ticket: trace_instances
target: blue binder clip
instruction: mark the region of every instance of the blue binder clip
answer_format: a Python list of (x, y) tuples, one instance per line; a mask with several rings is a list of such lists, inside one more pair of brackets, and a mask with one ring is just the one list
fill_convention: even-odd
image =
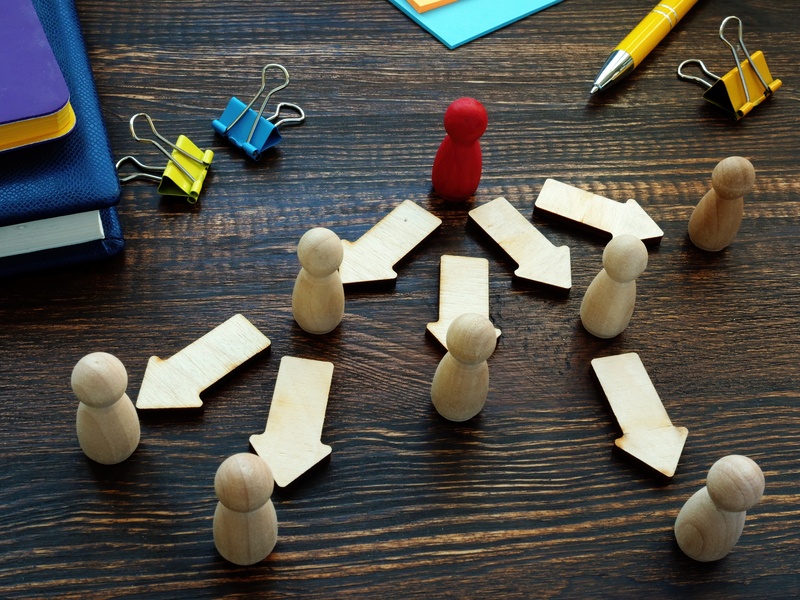
[[(236, 97), (232, 97), (219, 119), (212, 120), (212, 126), (215, 132), (229, 140), (232, 144), (241, 149), (253, 160), (259, 160), (266, 150), (278, 144), (283, 139), (279, 129), (282, 125), (299, 124), (305, 120), (305, 113), (299, 106), (286, 102), (278, 104), (275, 112), (269, 116), (263, 116), (271, 96), (289, 85), (289, 73), (282, 65), (271, 63), (262, 68), (262, 86), (247, 106)], [(266, 78), (267, 70), (273, 67), (279, 69), (284, 73), (284, 82), (268, 92), (258, 112), (252, 108), (267, 87)], [(291, 109), (299, 114), (295, 117), (289, 117), (278, 120), (283, 109)]]

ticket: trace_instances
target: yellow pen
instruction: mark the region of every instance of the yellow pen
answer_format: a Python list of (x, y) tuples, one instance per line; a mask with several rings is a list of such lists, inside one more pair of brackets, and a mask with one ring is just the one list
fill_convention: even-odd
[(619, 81), (632, 72), (685, 15), (698, 0), (664, 0), (655, 7), (623, 40), (613, 51), (598, 74), (590, 93), (594, 94), (607, 88)]

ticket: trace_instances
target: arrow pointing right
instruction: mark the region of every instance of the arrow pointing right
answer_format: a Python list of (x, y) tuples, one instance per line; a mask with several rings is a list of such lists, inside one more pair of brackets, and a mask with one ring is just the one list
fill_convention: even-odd
[(571, 289), (570, 249), (566, 246), (556, 247), (542, 234), (512, 205), (504, 197), (498, 197), (492, 201), (470, 211), (469, 215), (491, 238), (495, 240), (520, 267), (514, 273), (519, 277), (566, 290)]
[(635, 200), (631, 199), (623, 204), (552, 179), (547, 179), (534, 205), (535, 211), (566, 220), (612, 236), (624, 234), (634, 235), (646, 243), (658, 245), (664, 233)]
[(668, 477), (674, 475), (688, 432), (685, 427), (674, 427), (639, 357), (635, 352), (591, 360), (591, 364), (623, 432), (623, 436), (614, 442), (617, 446)]

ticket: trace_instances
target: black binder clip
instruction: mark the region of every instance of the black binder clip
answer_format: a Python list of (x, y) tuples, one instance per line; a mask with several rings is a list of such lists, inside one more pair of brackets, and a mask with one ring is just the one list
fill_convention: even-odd
[[(135, 141), (150, 143), (156, 146), (168, 159), (166, 167), (147, 166), (132, 156), (126, 156), (117, 161), (116, 166), (118, 171), (124, 162), (133, 162), (141, 172), (119, 178), (122, 183), (137, 179), (145, 179), (159, 183), (158, 192), (163, 195), (178, 196), (185, 197), (190, 204), (196, 203), (214, 155), (211, 150), (201, 150), (184, 135), (180, 135), (174, 145), (157, 132), (152, 120), (146, 113), (136, 113), (129, 121), (130, 131)], [(136, 133), (134, 123), (139, 116), (146, 119), (154, 135), (162, 142), (173, 149), (171, 153), (156, 140), (139, 137)], [(152, 174), (161, 172), (160, 176)]]
[[(730, 16), (723, 20), (719, 30), (719, 38), (730, 47), (737, 67), (720, 77), (709, 71), (701, 60), (691, 59), (684, 61), (678, 66), (677, 73), (679, 78), (701, 84), (707, 89), (702, 98), (722, 109), (738, 120), (747, 115), (753, 109), (781, 87), (781, 80), (773, 78), (768, 69), (764, 55), (760, 50), (751, 55), (747, 50), (743, 40), (741, 20), (735, 16)], [(737, 47), (725, 37), (724, 30), (727, 23), (734, 20), (738, 23), (738, 44), (747, 59), (740, 62)], [(697, 64), (704, 75), (712, 79), (713, 83), (699, 77), (687, 75), (682, 71), (686, 64)]]
[[(221, 116), (211, 122), (215, 132), (226, 138), (235, 146), (242, 149), (251, 159), (258, 160), (266, 150), (278, 144), (283, 139), (279, 129), (283, 125), (301, 124), (305, 119), (305, 113), (299, 106), (286, 102), (279, 103), (271, 116), (263, 116), (271, 96), (289, 85), (289, 73), (282, 65), (271, 63), (262, 68), (262, 86), (247, 106), (235, 96), (231, 98)], [(267, 70), (274, 67), (281, 70), (284, 75), (284, 82), (268, 92), (258, 112), (251, 108), (267, 88), (266, 77)], [(279, 119), (284, 109), (290, 109), (298, 114), (298, 116)]]

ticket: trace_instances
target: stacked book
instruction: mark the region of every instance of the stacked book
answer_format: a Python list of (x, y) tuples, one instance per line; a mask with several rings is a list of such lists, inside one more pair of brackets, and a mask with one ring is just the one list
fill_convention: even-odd
[(0, 22), (0, 276), (45, 268), (61, 266), (112, 256), (122, 250), (124, 242), (115, 206), (120, 199), (120, 188), (92, 74), (73, 0), (3, 0), (3, 18)]

